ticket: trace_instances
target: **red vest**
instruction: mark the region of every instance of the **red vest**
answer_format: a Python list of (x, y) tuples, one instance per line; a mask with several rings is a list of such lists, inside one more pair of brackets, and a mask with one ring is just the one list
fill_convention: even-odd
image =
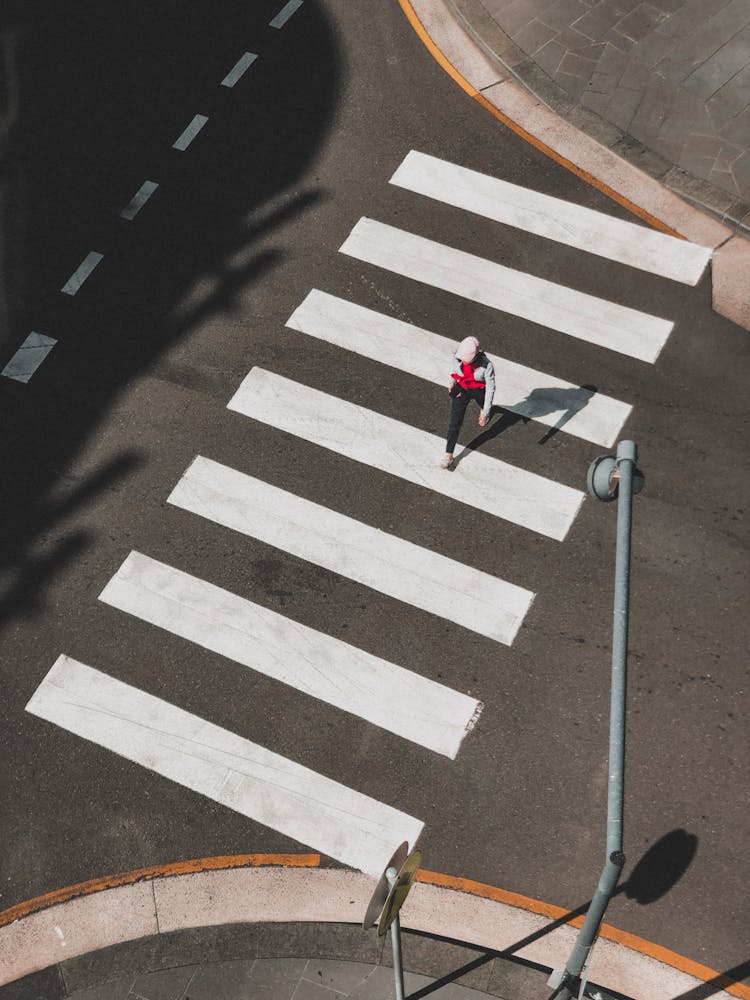
[(475, 369), (480, 366), (461, 362), (461, 376), (453, 372), (452, 377), (463, 389), (483, 389), (486, 387), (485, 382), (477, 381), (474, 376)]

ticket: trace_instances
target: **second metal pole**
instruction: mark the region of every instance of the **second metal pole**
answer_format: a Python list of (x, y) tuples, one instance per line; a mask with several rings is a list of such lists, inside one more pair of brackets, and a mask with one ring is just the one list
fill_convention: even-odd
[(625, 862), (623, 851), (623, 811), (629, 597), (630, 556), (633, 480), (637, 451), (634, 441), (621, 441), (617, 447), (616, 470), (619, 477), (617, 503), (617, 529), (612, 656), (606, 862), (585, 919), (553, 996), (559, 1000), (571, 1000), (580, 983), (580, 977), (596, 939), (605, 912)]

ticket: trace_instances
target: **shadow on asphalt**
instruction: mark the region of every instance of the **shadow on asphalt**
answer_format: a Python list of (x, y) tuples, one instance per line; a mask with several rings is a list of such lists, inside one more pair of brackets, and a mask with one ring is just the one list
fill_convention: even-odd
[[(238, 293), (255, 285), (286, 256), (283, 237), (273, 238), (283, 223), (313, 207), (325, 194), (317, 189), (299, 190), (303, 176), (330, 128), (340, 89), (340, 52), (321, 0), (308, 0), (280, 31), (268, 25), (283, 5), (281, 0), (227, 0), (218, 7), (209, 0), (169, 0), (135, 5), (107, 0), (23, 0), (0, 11), (0, 319), (0, 370), (33, 329), (59, 341), (28, 384), (0, 377), (0, 421), (4, 474), (0, 486), (4, 526), (0, 548), (0, 622), (43, 606), (44, 586), (93, 542), (83, 532), (53, 545), (43, 543), (46, 531), (81, 499), (111, 488), (149, 458), (137, 447), (112, 457), (59, 504), (51, 500), (75, 457), (90, 443), (121, 389), (213, 312), (236, 309)], [(73, 297), (60, 293), (63, 285), (91, 250), (105, 257), (80, 294)], [(160, 186), (134, 223), (118, 216), (146, 179)], [(171, 146), (196, 114), (207, 115), (210, 121), (186, 153)], [(234, 89), (219, 84), (247, 50), (259, 57)]]
[[(661, 838), (639, 859), (628, 879), (617, 887), (613, 895), (623, 894), (642, 905), (648, 905), (664, 897), (681, 879), (694, 859), (698, 844), (698, 837), (682, 829), (675, 829)], [(496, 958), (511, 960), (523, 966), (541, 971), (542, 967), (516, 957), (517, 952), (577, 918), (585, 915), (590, 905), (590, 900), (502, 951), (492, 952), (482, 949), (481, 955), (409, 996), (408, 1000), (422, 1000), (447, 985), (460, 979)], [(718, 975), (711, 980), (674, 998), (674, 1000), (706, 1000), (732, 985), (739, 985), (750, 976), (750, 960)], [(608, 990), (605, 984), (600, 984), (609, 1000), (628, 1000), (628, 998)]]
[(532, 390), (526, 398), (519, 403), (519, 412), (504, 409), (500, 406), (493, 406), (490, 420), (499, 414), (499, 419), (495, 419), (488, 428), (469, 442), (455, 458), (453, 464), (454, 468), (472, 452), (480, 449), (491, 440), (521, 421), (527, 424), (530, 419), (536, 419), (559, 411), (563, 411), (554, 426), (549, 428), (537, 442), (543, 445), (554, 436), (573, 416), (584, 408), (597, 391), (595, 385), (584, 385), (579, 387), (564, 389), (541, 388)]

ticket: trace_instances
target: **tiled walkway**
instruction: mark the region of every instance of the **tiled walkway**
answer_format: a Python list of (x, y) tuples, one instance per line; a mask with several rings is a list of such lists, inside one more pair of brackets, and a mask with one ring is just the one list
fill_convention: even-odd
[[(563, 104), (595, 114), (689, 177), (708, 183), (734, 205), (731, 215), (741, 218), (750, 208), (750, 0), (496, 0), (452, 0), (453, 7), (523, 80), (545, 100), (551, 96), (543, 78), (560, 89)], [(496, 39), (503, 36), (511, 42), (511, 50)], [(501, 34), (492, 38), (495, 25)]]

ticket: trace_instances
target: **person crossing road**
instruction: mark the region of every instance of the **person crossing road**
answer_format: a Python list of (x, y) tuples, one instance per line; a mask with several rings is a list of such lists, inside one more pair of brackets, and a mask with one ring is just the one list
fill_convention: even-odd
[(474, 399), (480, 407), (478, 422), (480, 427), (485, 427), (490, 418), (495, 389), (495, 376), (493, 363), (482, 350), (478, 339), (474, 336), (468, 336), (461, 341), (452, 359), (451, 383), (449, 387), (451, 398), (451, 410), (445, 454), (441, 462), (441, 467), (448, 470), (452, 467), (454, 450), (469, 402)]

